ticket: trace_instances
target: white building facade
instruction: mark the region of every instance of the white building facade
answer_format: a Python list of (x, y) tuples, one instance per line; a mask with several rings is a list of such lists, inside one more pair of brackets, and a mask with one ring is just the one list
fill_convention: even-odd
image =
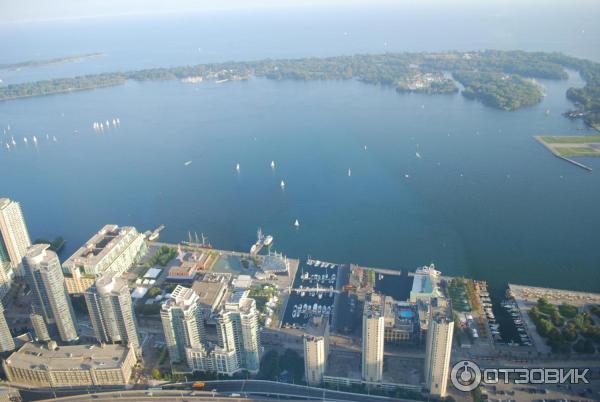
[(161, 307), (161, 317), (166, 343), (172, 363), (179, 363), (187, 361), (186, 349), (190, 348), (194, 349), (203, 347), (202, 341), (204, 337), (204, 326), (202, 314), (198, 304), (198, 295), (191, 289), (180, 285), (175, 288), (170, 297)]
[(4, 296), (10, 286), (14, 275), (22, 276), (21, 262), (26, 253), (29, 246), (31, 246), (31, 242), (22, 212), (20, 204), (7, 198), (0, 198), (0, 296)]
[(114, 275), (109, 272), (100, 276), (96, 279), (95, 283), (85, 294), (86, 303), (92, 324), (97, 340), (102, 343), (120, 343), (126, 345), (131, 345), (138, 354), (139, 352), (139, 341), (136, 317), (133, 308), (131, 297), (126, 279)]
[(453, 321), (442, 315), (437, 315), (432, 318), (428, 328), (426, 349), (425, 366), (424, 370), (426, 385), (431, 395), (444, 398), (447, 394), (447, 385), (450, 368), (450, 363), (454, 325)]
[(305, 373), (305, 379), (309, 386), (317, 386), (321, 385), (326, 369), (329, 347), (329, 325), (326, 317), (318, 316), (309, 321), (306, 328), (306, 332), (303, 337)]
[(370, 302), (366, 300), (363, 312), (362, 331), (362, 377), (364, 381), (371, 382), (381, 382), (383, 375), (384, 345), (384, 332), (385, 328), (384, 317), (384, 307), (382, 298), (377, 294), (372, 294)]
[(60, 262), (56, 253), (50, 250), (46, 243), (30, 246), (23, 260), (23, 266), (26, 278), (32, 293), (32, 312), (42, 316), (46, 325), (56, 329), (60, 338), (64, 342), (72, 342), (78, 339), (74, 312), (67, 292)]

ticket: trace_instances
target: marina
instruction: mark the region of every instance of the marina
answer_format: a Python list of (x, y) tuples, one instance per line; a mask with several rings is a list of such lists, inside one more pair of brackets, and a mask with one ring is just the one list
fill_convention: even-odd
[(338, 291), (338, 275), (340, 265), (308, 258), (305, 262), (298, 267), (287, 304), (286, 310), (283, 315), (282, 322), (282, 326), (286, 328), (303, 328), (312, 316), (319, 315), (332, 316), (335, 312), (334, 304)]

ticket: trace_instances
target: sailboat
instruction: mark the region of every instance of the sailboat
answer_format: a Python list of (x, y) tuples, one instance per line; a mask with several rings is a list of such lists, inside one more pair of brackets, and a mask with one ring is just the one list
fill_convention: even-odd
[(283, 190), (285, 188), (285, 184), (284, 180), (281, 180), (280, 185), (280, 186)]
[(37, 144), (37, 138), (34, 134), (33, 139), (34, 144)]
[(297, 229), (300, 225), (299, 221), (297, 218), (294, 223), (294, 225)]
[(349, 178), (352, 174), (350, 167), (348, 170), (348, 176)]
[(236, 165), (236, 171), (239, 172), (240, 172), (240, 165), (238, 162)]
[(56, 142), (57, 142), (57, 140), (56, 136), (53, 136), (53, 141)]
[(270, 165), (272, 169), (275, 169), (275, 165), (276, 167), (274, 160), (273, 162), (272, 160)]
[(421, 154), (419, 152), (415, 152), (417, 153), (415, 154), (417, 158), (421, 159)]
[(28, 141), (27, 137), (24, 137), (23, 140), (26, 145), (28, 142)]
[(191, 165), (193, 163), (191, 162), (193, 161), (189, 160), (185, 162), (184, 165), (187, 166)]

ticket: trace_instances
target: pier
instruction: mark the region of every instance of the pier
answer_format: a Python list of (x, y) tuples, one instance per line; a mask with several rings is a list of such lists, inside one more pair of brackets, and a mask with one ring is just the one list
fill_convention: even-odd
[(592, 171), (593, 169), (590, 167), (586, 165), (576, 161), (569, 158), (564, 157), (559, 155), (555, 153), (554, 155), (561, 159), (562, 159), (579, 167), (584, 169), (588, 171)]

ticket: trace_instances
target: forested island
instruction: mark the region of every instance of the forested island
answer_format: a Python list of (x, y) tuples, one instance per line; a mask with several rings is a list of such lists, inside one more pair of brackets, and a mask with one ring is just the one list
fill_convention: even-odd
[(57, 58), (40, 60), (36, 60), (14, 63), (4, 64), (0, 64), (0, 70), (15, 70), (23, 68), (29, 68), (57, 64), (72, 62), (84, 59), (102, 56), (102, 53), (91, 53), (87, 54)]
[(0, 87), (0, 100), (46, 95), (122, 84), (128, 80), (145, 81), (171, 80), (180, 79), (195, 82), (211, 79), (220, 82), (258, 77), (277, 80), (347, 80), (352, 79), (393, 88), (399, 92), (411, 92), (431, 94), (456, 93), (459, 89), (457, 83), (461, 83), (463, 96), (480, 101), (488, 106), (510, 111), (537, 104), (543, 99), (543, 89), (534, 79), (549, 79), (560, 80), (568, 78), (565, 68), (578, 70), (587, 83), (584, 88), (570, 88), (566, 96), (577, 104), (577, 110), (568, 112), (570, 117), (582, 117), (591, 127), (600, 128), (600, 63), (576, 58), (557, 53), (487, 50), (472, 52), (407, 53), (391, 53), (375, 55), (359, 55), (334, 57), (273, 60), (269, 59), (249, 62), (232, 62), (118, 72), (17, 84)]

